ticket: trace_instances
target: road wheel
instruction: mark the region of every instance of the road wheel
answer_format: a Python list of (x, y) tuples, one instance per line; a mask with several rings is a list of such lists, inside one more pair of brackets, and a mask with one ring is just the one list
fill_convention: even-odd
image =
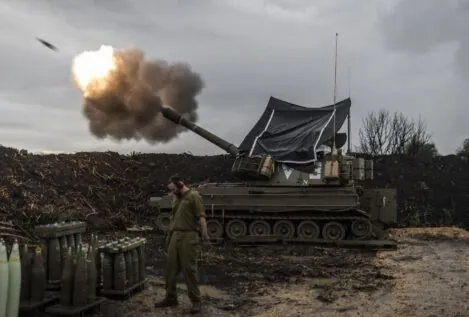
[(271, 226), (267, 221), (263, 220), (254, 220), (249, 226), (249, 234), (252, 236), (261, 236), (270, 235), (271, 233)]
[(209, 219), (205, 222), (207, 223), (207, 228), (208, 234), (210, 238), (221, 238), (223, 235), (223, 226), (220, 220), (214, 219)]
[(292, 222), (291, 222), (287, 220), (278, 220), (280, 221), (276, 221), (273, 227), (273, 234), (282, 238), (287, 239), (291, 239), (294, 237), (295, 233), (295, 228)]
[(358, 237), (362, 237), (370, 235), (372, 232), (372, 226), (371, 222), (367, 219), (357, 219), (352, 222), (351, 229), (352, 234)]
[(158, 229), (164, 231), (164, 232), (168, 231), (170, 224), (171, 220), (171, 216), (170, 212), (163, 212), (159, 213), (156, 219), (156, 225)]
[(322, 235), (324, 239), (329, 240), (335, 241), (344, 240), (346, 233), (345, 227), (340, 223), (338, 222), (332, 221), (325, 224), (322, 230)]
[(298, 234), (298, 238), (311, 240), (318, 239), (320, 235), (320, 229), (318, 225), (313, 221), (307, 221), (309, 220), (305, 221), (302, 221), (299, 225), (297, 230)]
[(234, 220), (230, 220), (227, 224), (225, 229), (226, 233), (229, 238), (234, 240), (238, 238), (243, 237), (247, 235), (247, 228), (246, 224), (243, 220), (235, 219)]

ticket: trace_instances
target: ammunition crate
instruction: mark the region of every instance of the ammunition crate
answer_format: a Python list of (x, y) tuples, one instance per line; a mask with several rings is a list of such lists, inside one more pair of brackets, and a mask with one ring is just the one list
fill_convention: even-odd
[(100, 295), (113, 299), (125, 299), (130, 297), (134, 294), (144, 289), (146, 282), (145, 265), (144, 246), (147, 240), (143, 238), (130, 238), (126, 237), (103, 245), (98, 248), (100, 254), (101, 266), (101, 273), (102, 287), (99, 292)]
[(69, 245), (63, 266), (59, 303), (46, 309), (47, 314), (53, 316), (57, 315), (62, 316), (82, 316), (93, 311), (98, 310), (105, 299), (100, 297), (96, 296), (96, 288), (98, 271), (95, 261), (97, 257), (96, 240), (93, 234), (88, 249), (80, 244), (74, 253)]
[(39, 237), (43, 252), (47, 282), (49, 290), (56, 290), (60, 289), (62, 271), (68, 248), (68, 247), (72, 247), (73, 252), (76, 252), (78, 246), (82, 244), (82, 235), (86, 230), (86, 222), (73, 221), (71, 222), (61, 222), (50, 224), (36, 226), (34, 232)]

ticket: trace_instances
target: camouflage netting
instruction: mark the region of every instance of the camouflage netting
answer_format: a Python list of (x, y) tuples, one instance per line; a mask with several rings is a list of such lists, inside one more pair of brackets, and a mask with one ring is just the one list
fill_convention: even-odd
[[(177, 155), (163, 154), (140, 154), (125, 156), (110, 152), (49, 155), (34, 155), (26, 152), (0, 146), (0, 219), (17, 220), (25, 225), (60, 220), (76, 219), (87, 220), (90, 226), (101, 229), (122, 229), (131, 224), (147, 224), (154, 218), (153, 211), (148, 204), (149, 197), (153, 195), (161, 195), (169, 176), (175, 173), (183, 175), (189, 183), (230, 180), (231, 159), (225, 155), (203, 157), (184, 154)], [(428, 160), (420, 160), (392, 157), (380, 158), (376, 163), (376, 178), (370, 186), (397, 187), (400, 210), (399, 218), (402, 225), (442, 225), (463, 224), (469, 228), (469, 162), (455, 155)]]

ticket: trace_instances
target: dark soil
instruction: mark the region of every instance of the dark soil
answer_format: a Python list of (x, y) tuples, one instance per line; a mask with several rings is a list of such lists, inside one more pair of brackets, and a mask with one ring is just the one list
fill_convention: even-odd
[[(310, 247), (276, 246), (250, 248), (216, 247), (206, 252), (202, 258), (202, 283), (201, 290), (204, 297), (205, 313), (200, 316), (222, 317), (247, 316), (265, 317), (278, 316), (315, 316), (328, 317), (357, 316), (405, 316), (467, 316), (468, 305), (466, 299), (469, 292), (469, 278), (467, 264), (469, 233), (460, 229), (442, 228), (410, 229), (393, 230), (400, 243), (398, 251), (372, 253), (353, 250), (326, 249)], [(114, 307), (113, 313), (103, 316), (186, 316), (183, 312), (190, 304), (182, 285), (179, 291), (180, 307), (164, 309), (153, 308), (153, 303), (164, 295), (164, 282), (162, 278), (165, 257), (156, 238), (148, 237), (147, 254), (150, 281), (148, 289), (125, 302), (119, 303), (113, 302), (108, 305)], [(417, 238), (423, 233), (436, 238), (430, 241)]]
[[(329, 249), (300, 246), (276, 246), (247, 247), (215, 246), (204, 247), (199, 264), (199, 275), (200, 283), (228, 295), (227, 298), (212, 298), (205, 296), (205, 300), (222, 311), (238, 311), (259, 304), (255, 299), (264, 296), (270, 296), (273, 287), (283, 288), (298, 285), (302, 285), (306, 282), (311, 284), (310, 288), (316, 290), (315, 300), (328, 304), (333, 302), (347, 294), (358, 292), (370, 293), (387, 286), (391, 286), (393, 282), (393, 276), (376, 261), (376, 253), (357, 250)], [(146, 235), (147, 243), (145, 250), (147, 262), (147, 273), (150, 278), (149, 288), (158, 291), (159, 296), (148, 294), (154, 302), (162, 295), (164, 286), (163, 282), (166, 260), (160, 237)], [(132, 306), (131, 310), (120, 308), (134, 314), (136, 307)], [(129, 235), (125, 232), (119, 232), (112, 235)], [(188, 297), (185, 293), (181, 292), (181, 299)], [(184, 284), (182, 274), (179, 281)], [(151, 277), (159, 277), (156, 281)]]

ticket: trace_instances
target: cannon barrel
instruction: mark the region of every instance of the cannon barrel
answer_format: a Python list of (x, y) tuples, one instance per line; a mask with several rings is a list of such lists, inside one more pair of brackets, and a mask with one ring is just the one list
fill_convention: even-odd
[(161, 112), (164, 117), (176, 124), (180, 124), (190, 130), (217, 146), (221, 148), (233, 156), (237, 156), (239, 153), (239, 149), (234, 145), (228, 142), (206, 130), (200, 127), (194, 123), (184, 118), (177, 112), (170, 107), (166, 106), (163, 106)]

